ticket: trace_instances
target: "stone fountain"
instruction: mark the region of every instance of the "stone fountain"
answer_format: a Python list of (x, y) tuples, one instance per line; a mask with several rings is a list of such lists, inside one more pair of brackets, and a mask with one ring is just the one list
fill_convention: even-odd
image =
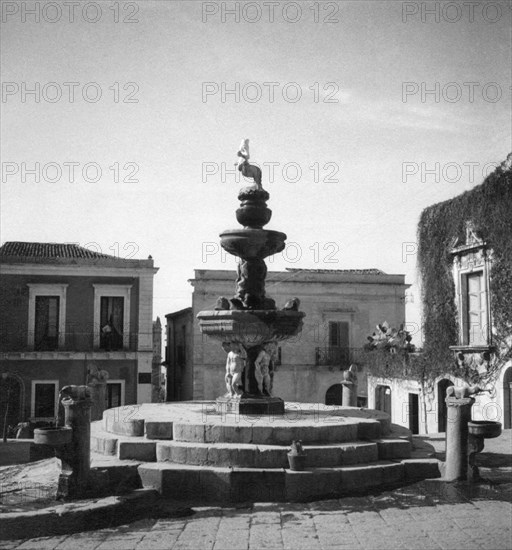
[(271, 219), (272, 212), (266, 204), (270, 194), (262, 188), (260, 168), (249, 163), (249, 140), (243, 140), (238, 154), (239, 158), (238, 167), (243, 175), (253, 179), (254, 184), (241, 189), (238, 196), (241, 203), (236, 212), (237, 221), (244, 227), (237, 229), (227, 230), (220, 234), (221, 246), (229, 253), (239, 258), (235, 295), (230, 299), (220, 296), (214, 311), (202, 311), (198, 315), (201, 332), (221, 342), (228, 353), (226, 376), (227, 395), (217, 398), (217, 412), (231, 412), (243, 414), (284, 414), (284, 400), (272, 395), (273, 363), (273, 353), (276, 343), (293, 337), (300, 331), (305, 313), (298, 311), (299, 299), (292, 299), (279, 311), (274, 300), (266, 296), (265, 283), (267, 268), (264, 259), (284, 249), (286, 237), (284, 233), (263, 228)]
[[(99, 453), (116, 455), (120, 462), (134, 460), (140, 463), (137, 470), (143, 487), (156, 489), (165, 497), (192, 502), (278, 502), (337, 497), (377, 487), (440, 475), (438, 461), (432, 457), (433, 449), (415, 449), (410, 431), (392, 424), (389, 415), (381, 411), (350, 406), (331, 406), (320, 403), (286, 403), (278, 396), (273, 395), (273, 357), (277, 343), (293, 337), (301, 330), (305, 314), (299, 310), (299, 299), (291, 298), (280, 310), (265, 291), (266, 258), (284, 249), (286, 237), (284, 233), (263, 228), (272, 218), (267, 203), (270, 194), (261, 186), (261, 169), (249, 163), (249, 143), (244, 139), (238, 153), (238, 168), (243, 175), (253, 180), (253, 184), (239, 191), (240, 206), (235, 214), (242, 228), (227, 230), (220, 234), (222, 248), (239, 258), (234, 296), (219, 297), (213, 310), (201, 312), (197, 315), (202, 333), (219, 342), (227, 353), (225, 377), (227, 393), (215, 400), (133, 405), (105, 410), (102, 422), (92, 422), (92, 449)], [(357, 374), (354, 366), (344, 377), (344, 400), (351, 404), (356, 402)]]

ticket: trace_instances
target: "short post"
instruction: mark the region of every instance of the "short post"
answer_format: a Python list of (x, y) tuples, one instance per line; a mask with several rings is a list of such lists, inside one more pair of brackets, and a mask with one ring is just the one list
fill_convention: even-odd
[[(92, 401), (87, 386), (79, 386), (83, 391), (62, 398), (62, 403), (65, 409), (65, 426), (72, 428), (72, 442), (62, 451), (63, 471), (59, 480), (58, 497), (67, 497), (74, 498), (83, 495), (87, 488), (90, 470), (90, 430)], [(66, 470), (63, 469), (66, 462)]]
[(93, 363), (89, 368), (87, 378), (87, 384), (90, 389), (91, 397), (92, 401), (91, 420), (96, 421), (102, 419), (104, 410), (106, 409), (107, 383), (109, 376), (108, 372), (105, 370), (101, 370)]
[(445, 479), (449, 481), (466, 480), (467, 476), (468, 462), (468, 423), (471, 419), (471, 409), (476, 400), (470, 397), (465, 397), (459, 398), (450, 396), (445, 399), (447, 407), (446, 455), (445, 470)]
[(351, 365), (349, 369), (343, 373), (343, 379), (341, 383), (343, 387), (342, 390), (342, 406), (357, 406), (357, 368), (355, 365)]

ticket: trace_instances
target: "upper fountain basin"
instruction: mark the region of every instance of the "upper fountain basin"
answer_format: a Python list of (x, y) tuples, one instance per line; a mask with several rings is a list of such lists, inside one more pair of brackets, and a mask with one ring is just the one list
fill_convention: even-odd
[(220, 310), (218, 311), (203, 311), (198, 313), (199, 325), (202, 333), (221, 341), (231, 341), (250, 346), (262, 344), (271, 341), (282, 341), (296, 335), (302, 328), (304, 312), (288, 310), (284, 311), (272, 310)]
[(278, 231), (250, 228), (227, 230), (220, 234), (221, 242), (221, 246), (229, 253), (245, 260), (252, 259), (262, 259), (282, 251), (285, 247), (286, 234)]

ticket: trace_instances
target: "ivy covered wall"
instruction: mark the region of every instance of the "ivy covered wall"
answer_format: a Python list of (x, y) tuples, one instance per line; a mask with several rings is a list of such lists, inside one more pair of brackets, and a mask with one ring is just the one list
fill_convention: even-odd
[(425, 356), (429, 365), (430, 377), (445, 374), (460, 376), (448, 346), (458, 344), (458, 332), (454, 282), (452, 276), (453, 258), (450, 252), (456, 239), (464, 240), (465, 226), (466, 221), (472, 221), (476, 232), (494, 252), (490, 275), (491, 308), (493, 321), (493, 342), (498, 348), (498, 362), (502, 364), (511, 356), (510, 339), (512, 332), (512, 153), (506, 160), (478, 186), (452, 199), (430, 206), (423, 211), (418, 225), (418, 266), (422, 291), (424, 342)]

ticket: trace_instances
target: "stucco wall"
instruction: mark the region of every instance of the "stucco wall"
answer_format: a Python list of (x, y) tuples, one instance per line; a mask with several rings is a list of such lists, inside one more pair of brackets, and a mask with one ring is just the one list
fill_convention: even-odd
[[(139, 286), (138, 279), (130, 277), (50, 276), (36, 275), (3, 275), (0, 282), (0, 351), (22, 351), (27, 349), (27, 337), (29, 329), (34, 330), (28, 324), (29, 300), (29, 289), (28, 284), (68, 284), (66, 295), (66, 336), (64, 350), (83, 351), (93, 350), (93, 332), (99, 327), (94, 327), (94, 289), (93, 284), (124, 285), (132, 285), (130, 307), (130, 334), (136, 334), (138, 330), (138, 314)], [(130, 349), (136, 349), (137, 341), (133, 336), (130, 340)]]
[[(347, 321), (350, 325), (350, 347), (359, 348), (365, 344), (367, 336), (375, 331), (375, 325), (386, 320), (393, 326), (398, 326), (405, 321), (405, 304), (403, 298), (406, 286), (402, 276), (385, 276), (378, 277), (379, 282), (373, 284), (370, 277), (362, 277), (359, 283), (355, 277), (336, 280), (336, 276), (313, 273), (301, 274), (302, 280), (294, 273), (268, 274), (266, 287), (267, 295), (275, 300), (278, 307), (282, 307), (292, 296), (301, 299), (300, 310), (306, 313), (302, 332), (288, 342), (280, 344), (282, 363), (274, 378), (274, 394), (287, 400), (324, 403), (326, 390), (332, 385), (341, 382), (341, 372), (315, 365), (316, 348), (325, 348), (328, 344), (328, 321)], [(218, 341), (204, 337), (200, 332), (196, 316), (199, 311), (213, 309), (219, 296), (231, 297), (234, 293), (236, 273), (225, 272), (224, 280), (208, 278), (208, 272), (197, 272), (194, 283), (192, 327), (194, 347), (193, 352), (194, 364), (193, 399), (212, 399), (226, 392), (224, 384), (224, 372), (226, 357)]]

